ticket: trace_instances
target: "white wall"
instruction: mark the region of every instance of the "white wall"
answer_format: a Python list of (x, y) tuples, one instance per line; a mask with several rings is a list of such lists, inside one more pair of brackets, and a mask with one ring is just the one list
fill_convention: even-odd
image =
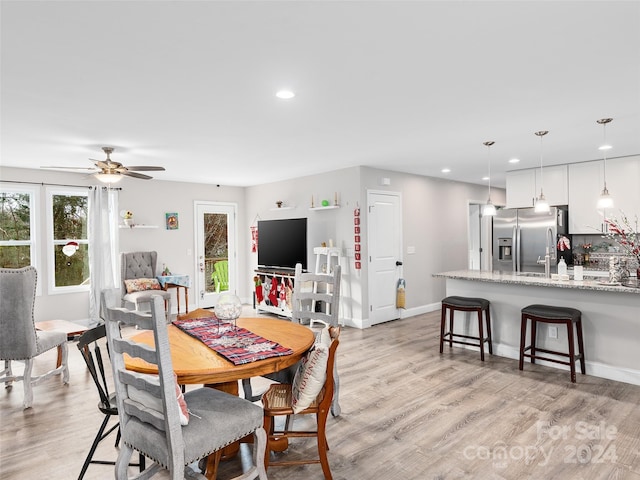
[[(164, 263), (174, 272), (195, 275), (194, 201), (234, 202), (238, 204), (238, 239), (239, 295), (247, 302), (252, 298), (253, 278), (258, 256), (250, 251), (250, 227), (257, 219), (308, 218), (309, 265), (314, 266), (313, 247), (331, 239), (344, 250), (353, 248), (353, 210), (359, 205), (362, 212), (362, 259), (367, 259), (367, 238), (366, 193), (368, 189), (397, 191), (402, 193), (404, 270), (403, 275), (407, 282), (405, 317), (437, 308), (445, 292), (443, 279), (432, 279), (432, 273), (467, 268), (468, 203), (483, 203), (487, 195), (486, 187), (365, 167), (353, 167), (345, 169), (279, 182), (244, 188), (175, 182), (147, 181), (126, 178), (120, 183), (119, 208), (134, 211), (136, 223), (159, 225), (158, 229), (120, 229), (120, 251), (157, 250), (159, 267)], [(353, 258), (343, 258), (342, 315), (351, 324), (366, 324), (368, 305), (367, 261), (362, 261), (362, 270), (353, 270)], [(54, 318), (81, 320), (88, 318), (88, 297), (86, 293), (49, 295), (45, 290), (36, 303), (36, 321)], [(88, 175), (0, 167), (0, 179), (5, 180), (90, 185), (95, 183)], [(341, 209), (321, 211), (309, 211), (312, 194), (316, 207), (323, 198), (333, 203), (336, 192)], [(165, 212), (178, 212), (180, 229), (169, 231), (164, 228)], [(496, 189), (492, 193), (495, 204), (504, 203), (504, 190)], [(278, 199), (294, 209), (275, 210)], [(193, 307), (198, 292), (191, 289), (190, 298)], [(382, 177), (390, 179), (390, 185), (382, 186), (380, 181)], [(415, 254), (406, 254), (408, 245), (415, 247)], [(45, 244), (39, 246), (41, 256), (45, 259)]]

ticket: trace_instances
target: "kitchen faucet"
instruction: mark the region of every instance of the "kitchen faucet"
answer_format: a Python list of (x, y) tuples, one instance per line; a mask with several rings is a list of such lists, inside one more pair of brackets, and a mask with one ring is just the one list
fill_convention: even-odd
[(545, 264), (545, 277), (550, 279), (551, 275), (551, 260), (556, 260), (556, 256), (555, 241), (553, 237), (553, 232), (551, 228), (547, 228), (547, 233), (545, 254), (544, 260), (539, 255), (537, 262), (539, 264)]

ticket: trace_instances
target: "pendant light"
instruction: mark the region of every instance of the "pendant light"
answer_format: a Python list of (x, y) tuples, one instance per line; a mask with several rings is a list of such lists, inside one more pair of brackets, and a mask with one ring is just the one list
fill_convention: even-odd
[(606, 151), (612, 147), (606, 143), (606, 125), (612, 121), (612, 118), (604, 118), (596, 121), (603, 126), (603, 144), (598, 148), (603, 151), (604, 162), (603, 165), (603, 178), (604, 182), (603, 189), (599, 198), (597, 202), (597, 208), (601, 210), (614, 208), (614, 202), (608, 191), (606, 181), (606, 163), (607, 158)]
[(490, 148), (495, 142), (491, 141), (482, 142), (488, 149), (488, 199), (487, 204), (483, 207), (482, 214), (484, 216), (496, 216), (496, 208), (493, 204), (491, 200), (491, 167)]
[(543, 193), (543, 155), (542, 142), (543, 136), (549, 132), (547, 131), (539, 131), (534, 134), (540, 138), (540, 182), (541, 186), (540, 191), (540, 196), (536, 199), (534, 211), (537, 213), (548, 213), (550, 210), (549, 204), (545, 197)]

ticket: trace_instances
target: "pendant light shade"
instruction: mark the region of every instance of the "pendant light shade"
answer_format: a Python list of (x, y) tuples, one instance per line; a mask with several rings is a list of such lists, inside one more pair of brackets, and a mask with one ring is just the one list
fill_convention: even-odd
[(597, 209), (602, 210), (614, 208), (614, 203), (613, 199), (609, 193), (606, 182), (607, 150), (611, 148), (607, 143), (606, 138), (606, 125), (612, 121), (612, 118), (604, 118), (596, 121), (603, 126), (603, 144), (599, 149), (603, 151), (603, 180), (604, 182), (603, 189), (597, 202)]
[(488, 148), (488, 199), (487, 204), (483, 206), (482, 215), (485, 216), (496, 216), (496, 208), (493, 204), (491, 200), (491, 164), (490, 151), (491, 147), (495, 142), (491, 141), (487, 141), (482, 143)]
[(540, 191), (540, 196), (536, 199), (534, 211), (537, 213), (547, 213), (551, 210), (548, 202), (545, 197), (543, 191), (543, 153), (542, 142), (543, 136), (549, 132), (547, 131), (539, 131), (534, 134), (540, 138), (540, 182), (541, 186)]

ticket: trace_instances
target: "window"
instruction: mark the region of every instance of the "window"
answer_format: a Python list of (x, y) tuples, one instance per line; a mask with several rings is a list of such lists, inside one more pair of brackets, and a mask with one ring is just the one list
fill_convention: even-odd
[(47, 199), (47, 210), (49, 246), (48, 250), (49, 278), (49, 293), (61, 293), (88, 290), (89, 286), (88, 225), (88, 193), (86, 188), (76, 189), (63, 189), (49, 188)]
[(0, 188), (0, 266), (4, 268), (20, 268), (31, 265), (39, 269), (36, 246), (36, 236), (38, 193), (38, 187), (12, 186), (2, 184)]

